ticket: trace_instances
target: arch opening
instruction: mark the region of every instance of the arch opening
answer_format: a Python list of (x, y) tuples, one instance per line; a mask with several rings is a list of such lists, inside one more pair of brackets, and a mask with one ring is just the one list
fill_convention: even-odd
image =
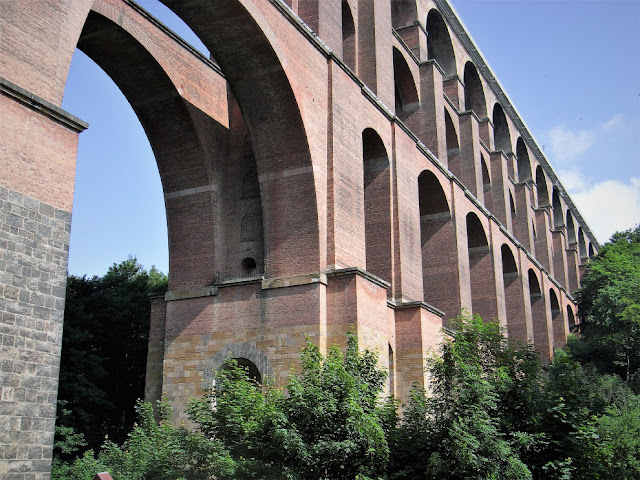
[(391, 206), (390, 175), (389, 160), (386, 148), (382, 140), (375, 130), (368, 128), (362, 132), (363, 164), (365, 244), (367, 270), (390, 283), (391, 279)]
[(493, 113), (494, 139), (495, 151), (502, 151), (505, 153), (509, 153), (512, 151), (510, 131), (506, 117), (500, 104), (496, 103), (494, 106)]
[(564, 226), (564, 218), (562, 212), (562, 207), (559, 193), (558, 189), (554, 186), (552, 196), (552, 206), (553, 212), (554, 228), (558, 229)]
[(471, 62), (467, 62), (465, 65), (464, 74), (465, 109), (467, 111), (473, 111), (480, 119), (484, 119), (487, 115), (484, 91), (481, 80), (475, 65)]
[(445, 78), (456, 75), (456, 63), (453, 45), (448, 28), (441, 15), (436, 9), (431, 9), (428, 14), (426, 23), (427, 37), (427, 44), (428, 58), (436, 61), (440, 66), (444, 72)]
[(522, 183), (531, 181), (532, 177), (531, 162), (530, 162), (528, 150), (524, 141), (520, 136), (517, 141), (516, 148), (516, 152), (518, 171), (518, 182)]
[[(232, 360), (236, 363), (238, 367), (242, 369), (250, 380), (254, 381), (258, 386), (262, 385), (262, 375), (255, 363), (248, 359), (243, 357), (232, 357)], [(225, 361), (220, 368), (223, 370), (229, 370), (229, 363)]]
[(413, 25), (417, 20), (416, 0), (391, 0), (391, 8), (392, 26), (395, 30), (400, 28)]
[(356, 33), (354, 21), (351, 8), (347, 0), (342, 0), (342, 37), (343, 59), (344, 63), (353, 71), (356, 72)]
[(414, 78), (404, 57), (397, 48), (393, 47), (393, 54), (394, 77), (395, 99), (395, 110), (400, 119), (404, 121), (411, 113), (419, 108), (419, 100)]
[(549, 201), (548, 189), (547, 184), (546, 177), (541, 166), (539, 164), (536, 170), (536, 184), (537, 202), (538, 208), (549, 206), (550, 202)]

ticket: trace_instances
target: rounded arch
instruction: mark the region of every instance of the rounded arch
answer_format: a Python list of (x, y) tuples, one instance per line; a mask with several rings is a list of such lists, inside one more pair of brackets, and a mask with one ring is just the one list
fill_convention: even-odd
[(537, 298), (541, 297), (542, 291), (541, 293), (540, 283), (536, 274), (533, 269), (529, 269), (528, 272), (529, 287), (530, 297), (533, 298)]
[(491, 181), (488, 166), (487, 166), (485, 157), (481, 153), (481, 160), (482, 178), (483, 188), (485, 192), (491, 188)]
[(550, 205), (549, 199), (547, 183), (546, 177), (542, 168), (539, 164), (536, 169), (536, 181), (537, 203), (538, 207), (544, 207)]
[(510, 132), (507, 120), (503, 110), (499, 103), (495, 103), (492, 118), (494, 129), (494, 143), (496, 151), (502, 151), (506, 153), (511, 153), (512, 148)]
[(589, 241), (588, 252), (588, 256), (591, 260), (595, 255), (595, 252), (593, 246), (594, 245), (590, 242)]
[(381, 138), (375, 130), (368, 128), (362, 132), (364, 195), (364, 215), (366, 266), (367, 270), (390, 283), (391, 279), (391, 196), (389, 160), (386, 148)]
[(577, 324), (575, 315), (573, 310), (570, 305), (567, 305), (566, 309), (567, 313), (567, 318), (569, 330), (570, 332), (574, 332), (577, 328)]
[(584, 232), (581, 226), (578, 229), (578, 241), (580, 258), (583, 260), (587, 258), (588, 258), (588, 253), (585, 238)]
[(516, 217), (517, 213), (516, 209), (516, 205), (514, 200), (513, 195), (511, 191), (509, 191), (509, 195), (510, 209), (512, 217)]
[(518, 270), (517, 265), (515, 258), (511, 249), (507, 244), (503, 244), (501, 248), (502, 266), (503, 274), (518, 274)]
[(420, 216), (450, 214), (448, 200), (440, 183), (436, 176), (431, 171), (425, 170), (420, 173), (418, 180), (419, 204)]
[(469, 249), (483, 247), (487, 247), (488, 245), (487, 237), (482, 223), (476, 214), (471, 212), (466, 215), (467, 239)]
[(480, 77), (474, 64), (470, 60), (465, 64), (464, 73), (465, 110), (475, 112), (480, 119), (484, 119), (487, 115), (486, 103), (484, 91)]
[[(265, 270), (271, 276), (318, 270), (320, 266), (319, 221), (313, 167), (306, 132), (296, 98), (280, 59), (267, 35), (273, 33), (259, 24), (263, 21), (255, 6), (235, 0), (217, 0), (213, 2), (184, 2), (180, 0), (163, 0), (165, 4), (179, 15), (199, 37), (219, 64), (241, 110), (251, 136), (260, 178), (264, 178), (261, 184), (264, 224), (270, 227), (265, 230)], [(302, 172), (296, 175), (281, 176), (282, 170)], [(296, 215), (281, 215), (283, 211), (296, 212)]]
[(575, 244), (577, 241), (575, 227), (575, 225), (571, 211), (567, 208), (566, 215), (567, 238), (567, 243), (570, 245)]
[(549, 291), (549, 303), (553, 333), (553, 349), (561, 348), (566, 342), (565, 320), (561, 308), (556, 292), (552, 287)]
[(201, 386), (203, 390), (211, 388), (215, 375), (216, 370), (222, 366), (227, 359), (242, 359), (247, 362), (251, 362), (259, 372), (261, 381), (274, 375), (273, 369), (267, 356), (253, 343), (246, 342), (244, 343), (231, 343), (227, 344), (213, 356), (203, 361), (198, 367), (198, 372), (202, 381)]
[(562, 211), (562, 206), (558, 189), (554, 186), (553, 188), (552, 199), (553, 216), (554, 224), (554, 228), (558, 229), (564, 225), (564, 219)]
[(407, 117), (409, 113), (419, 108), (419, 99), (414, 78), (404, 57), (400, 51), (394, 47), (393, 52), (394, 79), (395, 97), (395, 106), (396, 114), (403, 120)]
[(413, 25), (417, 20), (417, 11), (416, 0), (391, 0), (391, 7), (392, 27), (396, 29), (407, 26)]
[(343, 59), (344, 63), (355, 72), (356, 70), (356, 31), (351, 7), (348, 0), (342, 0), (341, 14), (342, 18), (342, 37)]
[(456, 61), (453, 46), (448, 28), (441, 15), (436, 9), (431, 9), (428, 14), (426, 24), (428, 58), (436, 61), (444, 71), (445, 77), (456, 75)]
[(531, 163), (529, 157), (528, 149), (522, 137), (519, 137), (516, 144), (516, 152), (518, 171), (518, 181), (521, 183), (527, 182), (532, 180), (532, 176)]

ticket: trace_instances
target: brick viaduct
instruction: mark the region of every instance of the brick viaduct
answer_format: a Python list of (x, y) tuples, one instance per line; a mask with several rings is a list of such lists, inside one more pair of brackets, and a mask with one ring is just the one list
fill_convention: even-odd
[(118, 85), (136, 112), (154, 151), (163, 186), (169, 234), (170, 291), (153, 301), (146, 398), (155, 399), (164, 390), (180, 411), (187, 398), (210, 384), (212, 372), (228, 355), (243, 359), (280, 382), (288, 375), (307, 336), (323, 348), (344, 340), (344, 331), (354, 327), (364, 346), (380, 351), (381, 364), (390, 370), (389, 389), (404, 399), (412, 383), (424, 384), (424, 358), (437, 343), (443, 323), (464, 307), (487, 318), (497, 318), (513, 338), (532, 342), (547, 360), (577, 320), (572, 293), (579, 285), (581, 269), (599, 246), (520, 117), (446, 0), (162, 0), (194, 30), (214, 56), (204, 58), (131, 0), (0, 0), (0, 479), (49, 479), (57, 387), (77, 141), (86, 124), (60, 108), (71, 58), (76, 46), (94, 60)]

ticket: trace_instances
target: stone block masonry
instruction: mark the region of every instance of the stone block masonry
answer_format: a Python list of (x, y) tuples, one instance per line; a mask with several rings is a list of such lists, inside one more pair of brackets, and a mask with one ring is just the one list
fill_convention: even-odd
[(0, 186), (0, 347), (2, 354), (0, 369), (0, 478), (8, 480), (46, 479), (49, 475), (54, 430), (66, 283), (71, 214), (19, 193)]

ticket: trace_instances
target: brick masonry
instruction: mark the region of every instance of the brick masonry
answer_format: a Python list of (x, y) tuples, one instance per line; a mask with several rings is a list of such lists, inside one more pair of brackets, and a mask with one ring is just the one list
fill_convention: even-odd
[(41, 479), (48, 478), (52, 451), (59, 370), (59, 357), (61, 345), (71, 214), (29, 197), (0, 186), (0, 346), (2, 353), (0, 380), (0, 478), (11, 480)]
[(230, 355), (252, 362), (262, 375), (282, 384), (299, 367), (298, 356), (308, 338), (324, 352), (334, 344), (344, 345), (346, 331), (357, 331), (362, 347), (375, 350), (391, 377), (386, 388), (404, 400), (414, 383), (428, 387), (424, 360), (435, 352), (447, 320), (463, 308), (497, 319), (513, 338), (533, 343), (547, 360), (563, 342), (577, 317), (571, 292), (578, 287), (582, 269), (599, 247), (501, 87), (491, 75), (446, 0), (402, 1), (389, 10), (389, 1), (266, 0), (162, 1), (187, 23), (211, 51), (216, 62), (197, 53), (131, 0), (13, 0), (0, 10), (0, 32), (9, 32), (0, 44), (0, 359), (0, 480), (47, 480), (54, 419), (68, 241), (78, 135), (87, 125), (59, 108), (72, 52), (79, 47), (109, 75), (129, 100), (154, 150), (164, 191), (169, 235), (169, 293), (153, 298), (146, 395), (152, 401), (165, 394), (174, 402), (178, 422), (185, 419), (184, 404), (211, 383), (213, 371)]

